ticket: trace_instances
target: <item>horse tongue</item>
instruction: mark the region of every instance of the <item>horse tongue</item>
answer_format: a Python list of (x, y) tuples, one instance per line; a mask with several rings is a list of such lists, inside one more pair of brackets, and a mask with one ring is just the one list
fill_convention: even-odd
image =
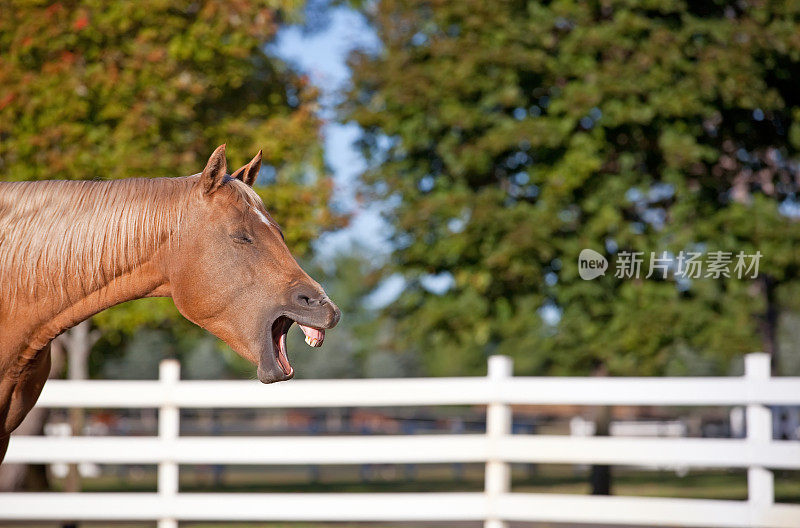
[(305, 335), (305, 341), (308, 345), (313, 347), (317, 347), (321, 346), (324, 339), (325, 334), (324, 330), (317, 329), (312, 327), (305, 326), (298, 323), (298, 325), (301, 329)]

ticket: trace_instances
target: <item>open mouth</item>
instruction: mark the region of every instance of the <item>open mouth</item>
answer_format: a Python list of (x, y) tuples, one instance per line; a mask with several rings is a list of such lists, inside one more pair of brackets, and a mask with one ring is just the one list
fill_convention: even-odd
[[(273, 322), (272, 327), (273, 350), (277, 361), (286, 376), (291, 376), (294, 372), (288, 358), (287, 343), (287, 336), (289, 329), (295, 321), (285, 316), (280, 316)], [(305, 335), (305, 340), (308, 345), (314, 347), (318, 347), (322, 345), (325, 335), (324, 330), (304, 325), (298, 322), (298, 325)]]

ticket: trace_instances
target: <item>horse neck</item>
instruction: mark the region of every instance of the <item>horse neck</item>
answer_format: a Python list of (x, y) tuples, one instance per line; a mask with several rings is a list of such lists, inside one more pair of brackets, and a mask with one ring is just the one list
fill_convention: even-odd
[(14, 317), (0, 323), (4, 327), (0, 337), (0, 349), (6, 338), (17, 342), (32, 350), (41, 350), (54, 338), (75, 325), (108, 308), (127, 301), (147, 297), (169, 295), (166, 281), (157, 263), (147, 262), (124, 276), (117, 277), (102, 287), (70, 302), (51, 302), (46, 298), (22, 303), (14, 313)]
[[(29, 348), (39, 350), (63, 331), (107, 308), (126, 301), (149, 296), (168, 295), (165, 274), (165, 263), (172, 245), (177, 241), (186, 185), (178, 181), (126, 180), (118, 182), (50, 182), (30, 185), (41, 189), (24, 189), (28, 193), (18, 193), (35, 207), (39, 201), (50, 204), (33, 214), (16, 214), (16, 221), (0, 218), (0, 239), (7, 248), (15, 237), (8, 234), (7, 228), (26, 230), (38, 222), (37, 239), (21, 248), (21, 254), (17, 259), (5, 257), (6, 272), (15, 267), (18, 279), (11, 298), (3, 302), (8, 308), (0, 316), (0, 345), (12, 334), (26, 341)], [(73, 206), (63, 201), (72, 199)]]

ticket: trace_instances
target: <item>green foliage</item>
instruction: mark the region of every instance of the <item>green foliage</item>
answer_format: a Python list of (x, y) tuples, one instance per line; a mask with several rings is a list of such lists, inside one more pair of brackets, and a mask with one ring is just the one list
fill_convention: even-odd
[[(765, 288), (785, 288), (796, 279), (800, 227), (778, 207), (795, 199), (800, 108), (800, 8), (794, 4), (764, 2), (751, 6), (718, 2), (512, 2), (383, 0), (370, 15), (384, 46), (380, 55), (353, 54), (354, 84), (341, 111), (364, 128), (363, 149), (374, 163), (364, 178), (375, 198), (399, 197), (399, 205), (387, 214), (398, 246), (390, 271), (401, 271), (412, 285), (387, 314), (398, 319), (398, 339), (423, 354), (432, 374), (481, 372), (487, 354), (498, 352), (514, 355), (521, 372), (587, 373), (602, 365), (615, 374), (651, 374), (681, 371), (686, 354), (704, 358), (719, 371), (731, 356), (757, 350), (765, 336), (760, 324), (766, 301)], [(672, 279), (622, 280), (609, 273), (594, 281), (582, 281), (577, 274), (577, 257), (582, 248), (592, 248), (612, 258), (619, 251), (761, 251), (761, 281), (695, 280), (686, 285)], [(416, 278), (444, 271), (452, 274), (455, 286), (441, 296), (424, 290)], [(561, 312), (556, 325), (542, 321), (542, 306)]]
[[(96, 179), (181, 176), (199, 172), (216, 145), (227, 142), (230, 172), (247, 162), (260, 149), (264, 149), (265, 186), (257, 188), (274, 217), (281, 223), (289, 246), (297, 255), (309, 254), (310, 242), (322, 231), (341, 225), (344, 219), (332, 213), (328, 206), (332, 185), (324, 166), (320, 141), (316, 90), (279, 60), (265, 53), (265, 44), (273, 38), (282, 19), (297, 19), (302, 3), (296, 0), (188, 1), (149, 0), (133, 2), (72, 1), (48, 2), (3, 0), (0, 5), (0, 177), (5, 180), (59, 179)], [(107, 311), (96, 318), (96, 324), (105, 331), (107, 345), (115, 345), (144, 325), (165, 330), (164, 323), (194, 335), (190, 325), (179, 318), (170, 301), (145, 299)]]

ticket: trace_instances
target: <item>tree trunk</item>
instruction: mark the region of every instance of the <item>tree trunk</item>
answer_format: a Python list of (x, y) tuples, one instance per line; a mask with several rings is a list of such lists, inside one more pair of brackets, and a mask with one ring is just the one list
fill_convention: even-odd
[[(590, 469), (590, 483), (592, 495), (611, 495), (612, 490), (611, 487), (612, 481), (611, 466), (607, 465), (592, 465)], [(599, 406), (594, 408), (594, 412), (595, 436), (609, 436), (612, 406)], [(593, 373), (594, 376), (603, 377), (608, 376), (608, 371), (605, 365), (600, 364)]]
[[(68, 364), (68, 379), (73, 380), (83, 380), (88, 379), (88, 360), (91, 349), (100, 336), (97, 330), (91, 331), (91, 322), (87, 320), (70, 329), (61, 336), (66, 352)], [(83, 408), (70, 408), (69, 413), (70, 426), (73, 436), (80, 436), (84, 428), (85, 420), (85, 412)], [(68, 492), (79, 492), (81, 488), (80, 477), (77, 464), (70, 464), (64, 488)]]
[[(45, 465), (5, 464), (0, 467), (0, 491), (17, 491), (21, 489), (32, 491), (41, 491), (50, 489)], [(35, 407), (28, 414), (14, 433), (21, 435), (42, 435), (44, 431), (44, 426), (49, 415), (48, 409)], [(48, 379), (61, 377), (65, 363), (64, 351), (59, 338), (51, 343), (51, 366)]]
[[(592, 465), (590, 471), (591, 495), (611, 495), (612, 479), (611, 466), (607, 465)], [(594, 417), (595, 429), (595, 436), (609, 436), (610, 422), (612, 406), (602, 406), (596, 408)]]
[(763, 346), (763, 352), (768, 353), (771, 357), (771, 370), (773, 375), (777, 375), (779, 366), (778, 327), (779, 309), (776, 292), (777, 286), (773, 277), (767, 274), (763, 274), (760, 278), (761, 293), (763, 294), (765, 303), (765, 311), (759, 325)]

